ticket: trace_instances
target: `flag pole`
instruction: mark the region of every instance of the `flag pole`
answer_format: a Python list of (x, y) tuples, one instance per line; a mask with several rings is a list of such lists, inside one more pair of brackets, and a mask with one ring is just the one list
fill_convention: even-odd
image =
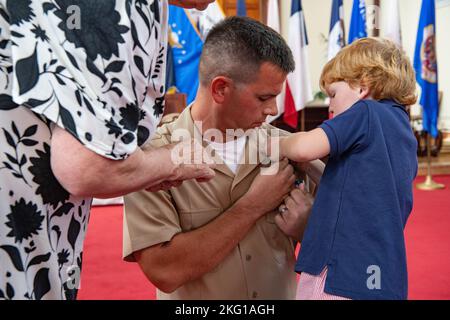
[(427, 149), (427, 174), (425, 182), (416, 185), (417, 189), (421, 190), (428, 191), (438, 190), (445, 189), (445, 185), (437, 183), (433, 180), (431, 170), (431, 137), (430, 133), (427, 133), (427, 143), (426, 141)]

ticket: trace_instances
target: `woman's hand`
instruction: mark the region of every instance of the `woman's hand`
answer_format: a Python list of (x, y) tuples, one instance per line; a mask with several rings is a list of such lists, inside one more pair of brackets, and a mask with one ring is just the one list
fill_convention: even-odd
[(170, 0), (169, 3), (173, 5), (179, 6), (185, 8), (194, 8), (200, 10), (205, 10), (208, 6), (209, 4), (214, 2), (216, 0)]
[(162, 160), (167, 164), (172, 164), (173, 168), (171, 174), (163, 181), (147, 187), (146, 190), (151, 192), (155, 192), (161, 190), (168, 190), (175, 187), (179, 187), (184, 180), (196, 179), (199, 182), (207, 182), (215, 177), (215, 171), (214, 173), (215, 164), (212, 158), (198, 141), (192, 139), (165, 146), (162, 150), (166, 150), (171, 158)]

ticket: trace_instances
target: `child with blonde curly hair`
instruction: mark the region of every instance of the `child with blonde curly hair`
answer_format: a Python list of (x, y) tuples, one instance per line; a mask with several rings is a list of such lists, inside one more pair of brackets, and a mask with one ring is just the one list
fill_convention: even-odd
[(417, 142), (412, 132), (406, 107), (416, 102), (416, 91), (415, 74), (409, 59), (403, 51), (390, 41), (376, 38), (363, 38), (346, 47), (324, 67), (320, 82), (321, 87), (330, 97), (330, 112), (334, 114), (333, 119), (326, 121), (315, 130), (295, 134), (280, 141), (280, 155), (298, 162), (304, 162), (329, 156), (305, 234), (296, 266), (296, 272), (301, 273), (297, 297), (303, 299), (407, 299), (407, 272), (405, 247), (403, 230), (413, 205), (413, 181), (417, 173)]

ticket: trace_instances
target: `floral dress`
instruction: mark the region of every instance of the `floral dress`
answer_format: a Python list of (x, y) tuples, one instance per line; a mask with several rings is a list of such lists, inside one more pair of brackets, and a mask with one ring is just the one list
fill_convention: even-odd
[(91, 199), (71, 196), (58, 182), (51, 171), (50, 160), (52, 131), (57, 126), (65, 129), (87, 148), (102, 156), (116, 160), (124, 159), (150, 138), (163, 113), (163, 109), (167, 32), (167, 2), (154, 0), (0, 0), (0, 263), (0, 299), (75, 299), (80, 282), (83, 242), (89, 218)]

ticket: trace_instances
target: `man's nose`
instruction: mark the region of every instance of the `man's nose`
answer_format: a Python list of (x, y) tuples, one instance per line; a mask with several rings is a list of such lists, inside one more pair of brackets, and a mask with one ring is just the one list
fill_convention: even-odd
[(277, 102), (275, 98), (273, 102), (265, 109), (265, 113), (266, 115), (275, 116), (278, 114)]

